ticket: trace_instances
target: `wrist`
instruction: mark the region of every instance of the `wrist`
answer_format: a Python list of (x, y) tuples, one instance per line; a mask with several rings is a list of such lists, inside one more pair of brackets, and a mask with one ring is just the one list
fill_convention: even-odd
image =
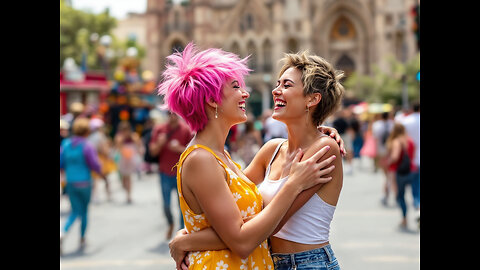
[(300, 185), (297, 184), (292, 181), (294, 177), (292, 177), (290, 176), (288, 180), (285, 184), (284, 187), (285, 190), (289, 192), (288, 193), (293, 195), (296, 196), (302, 192), (300, 191), (304, 191), (303, 190)]

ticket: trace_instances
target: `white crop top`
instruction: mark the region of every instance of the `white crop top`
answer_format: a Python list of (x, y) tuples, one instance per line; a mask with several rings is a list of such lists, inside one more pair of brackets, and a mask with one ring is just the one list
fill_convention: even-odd
[[(336, 207), (327, 203), (320, 198), (317, 194), (313, 194), (313, 196), (293, 215), (289, 219), (282, 228), (282, 229), (273, 236), (295, 242), (306, 244), (320, 244), (328, 241), (329, 239), (330, 224)], [(264, 181), (260, 184), (258, 188), (264, 200), (265, 205), (272, 200), (274, 196), (284, 184), (288, 178), (287, 176), (278, 180), (272, 180), (268, 179), (272, 163), (283, 142), (278, 145), (266, 170)]]

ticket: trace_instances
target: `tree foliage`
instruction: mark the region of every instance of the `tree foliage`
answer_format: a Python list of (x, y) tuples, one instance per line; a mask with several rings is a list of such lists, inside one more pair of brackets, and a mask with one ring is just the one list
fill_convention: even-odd
[(97, 33), (99, 37), (106, 35), (112, 36), (111, 31), (117, 24), (116, 19), (110, 16), (108, 8), (103, 12), (97, 15), (90, 13), (74, 9), (64, 0), (60, 0), (60, 67), (67, 57), (72, 57), (76, 63), (81, 63), (82, 59), (82, 53), (87, 52), (88, 66), (98, 70), (100, 67), (96, 60), (96, 44), (89, 39), (93, 33)]
[(414, 58), (404, 64), (390, 56), (387, 59), (389, 66), (388, 70), (381, 70), (376, 64), (372, 68), (373, 71), (371, 75), (363, 75), (356, 72), (349, 76), (344, 83), (346, 90), (351, 93), (354, 97), (367, 102), (390, 103), (397, 105), (402, 104), (403, 76), (405, 76), (408, 96), (409, 101), (418, 100), (420, 95), (419, 81), (416, 80), (416, 75), (420, 68), (420, 57), (418, 53)]
[[(60, 0), (60, 66), (61, 68), (66, 58), (72, 57), (79, 66), (82, 62), (82, 55), (86, 54), (87, 67), (91, 70), (102, 70), (102, 64), (97, 54), (105, 54), (105, 47), (101, 46), (100, 42), (100, 38), (105, 35), (109, 35), (112, 39), (109, 47), (110, 51), (110, 57), (109, 62), (110, 72), (119, 62), (120, 58), (124, 57), (126, 51), (128, 47), (136, 47), (138, 51), (138, 58), (143, 58), (145, 55), (145, 49), (133, 40), (120, 41), (113, 35), (112, 31), (117, 25), (117, 19), (111, 16), (108, 8), (99, 14), (95, 14), (80, 10), (77, 10), (72, 7), (64, 0)], [(96, 32), (97, 37), (96, 41), (91, 39)]]

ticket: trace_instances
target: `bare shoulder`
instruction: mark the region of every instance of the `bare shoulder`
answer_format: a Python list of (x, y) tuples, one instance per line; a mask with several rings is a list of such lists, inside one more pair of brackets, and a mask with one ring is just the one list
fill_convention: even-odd
[(218, 162), (216, 158), (213, 154), (206, 150), (202, 148), (197, 148), (190, 153), (185, 159), (182, 165), (181, 172), (182, 185), (188, 189), (195, 193), (195, 190), (203, 189), (205, 187), (211, 185), (215, 185), (220, 183), (225, 180), (225, 172), (222, 167)]
[(332, 154), (337, 156), (337, 158), (341, 157), (340, 148), (338, 144), (334, 139), (329, 136), (322, 136), (310, 147), (309, 148), (304, 155), (303, 159), (308, 158), (312, 156), (317, 152), (323, 148), (323, 147), (328, 146), (330, 147), (329, 151), (319, 160), (323, 160), (331, 156)]
[(218, 162), (214, 155), (208, 151), (202, 148), (198, 148), (189, 153), (189, 154), (185, 159), (183, 163), (182, 170), (183, 171), (199, 171), (197, 172), (205, 171), (204, 168), (211, 168), (214, 166), (218, 166)]

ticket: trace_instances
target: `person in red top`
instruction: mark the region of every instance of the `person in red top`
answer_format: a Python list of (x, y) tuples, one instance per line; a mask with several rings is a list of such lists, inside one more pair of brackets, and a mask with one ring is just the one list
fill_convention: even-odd
[[(193, 134), (188, 126), (174, 113), (168, 111), (168, 118), (167, 122), (154, 127), (149, 145), (149, 149), (151, 156), (158, 156), (161, 192), (163, 203), (164, 213), (167, 219), (169, 226), (166, 236), (167, 240), (171, 238), (174, 226), (170, 205), (172, 189), (177, 189), (176, 173), (177, 173), (176, 165), (179, 160), (181, 154), (185, 149), (186, 145), (190, 142), (193, 137)], [(184, 227), (183, 217), (180, 211), (180, 230)]]
[[(413, 141), (407, 134), (403, 125), (397, 122), (395, 123), (386, 143), (388, 155), (388, 171), (393, 174), (396, 180), (397, 188), (397, 201), (399, 204), (402, 211), (402, 221), (400, 224), (400, 229), (407, 230), (407, 209), (405, 199), (405, 188), (407, 184), (411, 185), (413, 180), (413, 172), (416, 171), (416, 167), (413, 161), (415, 150), (415, 146)], [(408, 162), (409, 166), (403, 166), (402, 161)], [(405, 155), (407, 155), (408, 159), (403, 161)]]

